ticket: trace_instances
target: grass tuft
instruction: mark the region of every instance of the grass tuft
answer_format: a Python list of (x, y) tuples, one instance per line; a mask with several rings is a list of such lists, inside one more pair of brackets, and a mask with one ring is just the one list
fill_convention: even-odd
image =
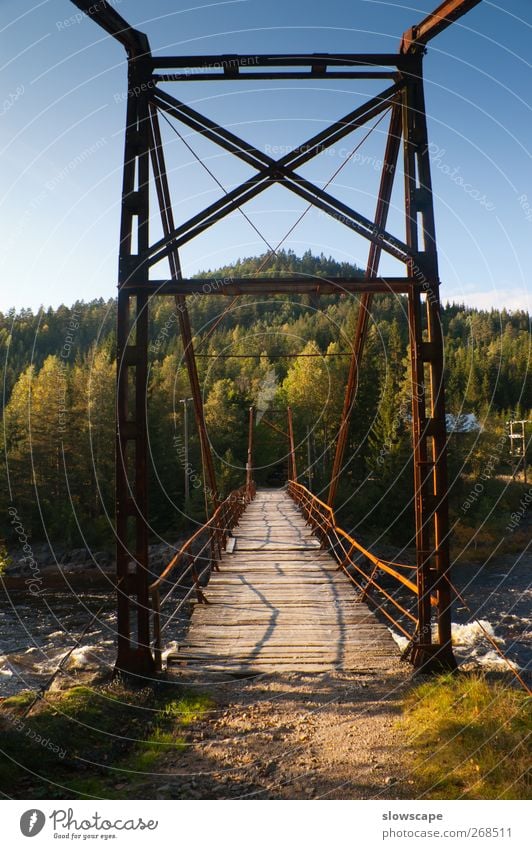
[(209, 697), (183, 693), (179, 687), (166, 687), (163, 693), (151, 688), (130, 690), (123, 683), (115, 682), (107, 686), (94, 688), (79, 686), (47, 695), (46, 701), (37, 703), (28, 718), (23, 718), (24, 711), (34, 697), (33, 693), (25, 692), (5, 700), (0, 707), (0, 726), (2, 733), (0, 752), (0, 790), (15, 798), (62, 798), (81, 797), (114, 798), (131, 797), (135, 784), (146, 780), (152, 772), (157, 772), (162, 757), (171, 753), (178, 757), (186, 745), (183, 730), (192, 723), (201, 720), (213, 704)]
[(530, 741), (532, 699), (524, 692), (501, 682), (494, 682), (481, 675), (454, 674), (433, 679), (416, 687), (407, 698), (401, 725), (414, 751), (414, 779), (417, 796), (432, 799), (529, 799), (531, 790)]

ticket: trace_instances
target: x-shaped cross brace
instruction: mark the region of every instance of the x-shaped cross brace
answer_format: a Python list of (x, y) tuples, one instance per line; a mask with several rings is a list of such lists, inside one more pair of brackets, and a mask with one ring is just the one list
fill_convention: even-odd
[(157, 89), (152, 98), (154, 105), (171, 115), (256, 169), (259, 172), (193, 217), (150, 247), (148, 265), (155, 264), (273, 184), (280, 183), (314, 206), (318, 207), (338, 221), (380, 247), (391, 255), (405, 263), (414, 256), (412, 250), (403, 242), (295, 172), (297, 168), (359, 127), (392, 106), (403, 85), (400, 81), (279, 159), (275, 160), (167, 93)]

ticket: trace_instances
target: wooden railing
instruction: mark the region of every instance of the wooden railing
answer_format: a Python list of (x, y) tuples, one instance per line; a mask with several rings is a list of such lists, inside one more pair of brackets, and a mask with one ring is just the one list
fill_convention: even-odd
[[(245, 486), (231, 492), (220, 504), (209, 520), (190, 537), (167, 565), (158, 579), (150, 585), (150, 590), (153, 619), (153, 651), (157, 670), (162, 668), (162, 634), (175, 619), (194, 592), (199, 603), (207, 603), (202, 588), (212, 569), (217, 569), (223, 552), (226, 548), (228, 535), (237, 524), (248, 503), (255, 497), (256, 487), (254, 481), (249, 481)], [(172, 598), (172, 608), (161, 625), (161, 609)], [(183, 592), (176, 604), (174, 594), (176, 590)]]
[[(323, 544), (328, 546), (343, 571), (360, 592), (362, 601), (368, 598), (377, 609), (411, 642), (414, 638), (418, 624), (417, 613), (418, 586), (415, 582), (415, 567), (381, 559), (367, 549), (337, 525), (333, 509), (301, 484), (291, 480), (288, 483), (288, 492), (300, 509), (308, 522)], [(391, 589), (382, 585), (382, 575), (391, 576), (397, 584), (406, 589), (408, 597), (412, 598), (412, 608), (403, 599), (399, 601)], [(355, 559), (355, 553), (362, 554), (366, 562), (372, 565), (369, 569)], [(434, 605), (438, 602), (434, 596), (431, 600)]]

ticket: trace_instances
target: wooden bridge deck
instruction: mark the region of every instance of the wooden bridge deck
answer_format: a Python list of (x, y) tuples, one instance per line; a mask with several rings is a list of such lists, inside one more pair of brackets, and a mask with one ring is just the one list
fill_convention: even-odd
[(209, 603), (195, 605), (188, 633), (178, 652), (168, 657), (168, 663), (213, 673), (252, 673), (293, 671), (322, 672), (328, 669), (361, 670), (381, 668), (397, 658), (398, 650), (388, 629), (378, 621), (366, 604), (356, 601), (356, 590), (329, 553), (323, 551), (291, 499), (284, 490), (259, 490), (234, 530), (235, 544), (233, 553), (223, 553), (219, 571), (214, 571), (204, 593)]

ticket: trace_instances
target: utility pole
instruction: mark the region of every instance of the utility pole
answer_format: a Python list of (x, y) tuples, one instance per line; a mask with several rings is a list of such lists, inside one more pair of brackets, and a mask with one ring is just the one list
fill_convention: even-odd
[(189, 498), (189, 441), (188, 418), (188, 402), (192, 401), (193, 397), (185, 398), (179, 400), (183, 405), (183, 417), (184, 439), (184, 486), (185, 504), (188, 504)]
[(297, 473), (295, 449), (295, 444), (293, 428), (293, 420), (291, 408), (287, 407), (288, 431), (289, 453), (290, 460), (289, 461), (289, 479), (297, 482)]
[[(526, 427), (528, 420), (511, 420), (507, 423), (509, 426), (510, 450), (510, 454), (512, 458), (516, 458), (516, 463), (512, 470), (512, 479), (515, 480), (519, 472), (519, 467), (522, 462), (524, 483), (527, 484), (527, 450)], [(520, 426), (520, 430), (514, 429)]]
[(250, 498), (252, 480), (253, 480), (252, 468), (253, 454), (253, 437), (254, 419), (255, 411), (253, 405), (249, 409), (248, 440), (248, 447), (246, 469), (246, 493), (248, 498)]

